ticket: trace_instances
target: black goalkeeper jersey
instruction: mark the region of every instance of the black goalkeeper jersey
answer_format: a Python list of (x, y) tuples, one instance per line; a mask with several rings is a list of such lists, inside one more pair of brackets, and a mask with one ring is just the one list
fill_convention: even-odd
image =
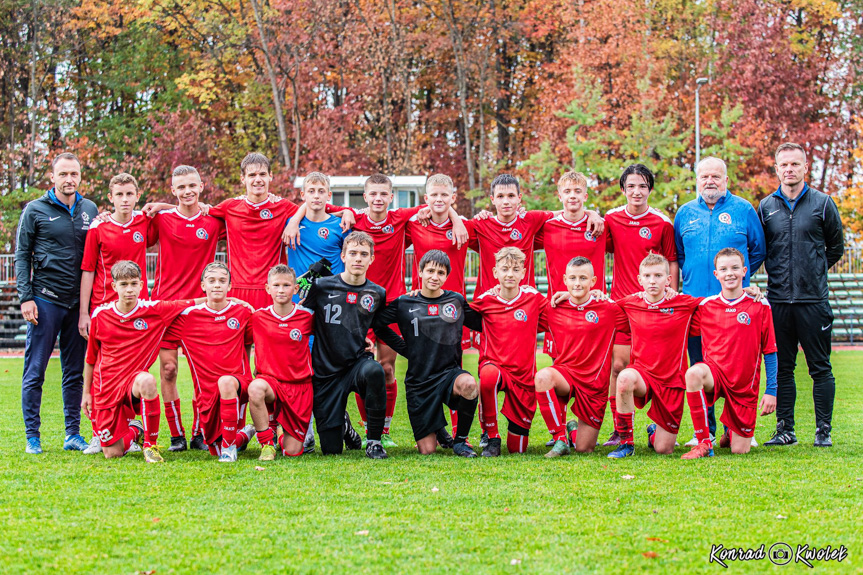
[(404, 295), (391, 302), (376, 320), (380, 326), (398, 323), (404, 342), (403, 346), (390, 346), (408, 359), (405, 386), (420, 386), (435, 379), (438, 375), (454, 368), (461, 369), (462, 349), (461, 345), (463, 325), (479, 332), (482, 327), (481, 316), (470, 307), (460, 293), (445, 290), (439, 298), (427, 298), (421, 295)]
[[(342, 280), (340, 275), (317, 278), (310, 288), (303, 306), (314, 311), (314, 340), (312, 348), (312, 364), (315, 377), (325, 378), (343, 373), (349, 370), (359, 358), (370, 354), (365, 350), (367, 334), (384, 308), (386, 299), (384, 288), (370, 281), (358, 286), (348, 284)], [(375, 334), (388, 344), (402, 342), (394, 332), (384, 324), (375, 329)]]

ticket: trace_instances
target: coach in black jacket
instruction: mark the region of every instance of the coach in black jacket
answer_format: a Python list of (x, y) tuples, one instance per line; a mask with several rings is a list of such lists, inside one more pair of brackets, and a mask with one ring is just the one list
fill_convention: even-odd
[(764, 228), (767, 245), (765, 268), (768, 275), (768, 299), (771, 304), (778, 351), (777, 427), (774, 436), (766, 445), (791, 445), (797, 442), (794, 430), (794, 409), (797, 394), (794, 373), (799, 342), (803, 349), (812, 380), (816, 422), (815, 446), (832, 446), (831, 426), (835, 389), (835, 382), (830, 361), (833, 314), (828, 299), (827, 272), (842, 256), (844, 251), (843, 228), (837, 207), (829, 196), (808, 186), (804, 180), (808, 170), (805, 151), (798, 144), (786, 143), (777, 148), (775, 157), (777, 174), (781, 184), (778, 190), (761, 201), (757, 212)]
[(26, 453), (41, 454), (40, 425), (40, 408), (45, 372), (55, 343), (59, 334), (62, 373), (62, 389), (65, 423), (64, 450), (84, 450), (88, 445), (79, 432), (83, 378), (83, 371), (86, 343), (78, 331), (79, 297), (82, 260), (86, 235), (91, 223), (98, 213), (97, 206), (77, 193), (81, 178), (81, 166), (74, 154), (62, 153), (52, 163), (51, 179), (55, 186), (42, 197), (27, 204), (20, 218), (17, 234), (15, 264), (17, 288), (23, 316), (28, 323), (22, 384), (22, 406), (27, 442)]

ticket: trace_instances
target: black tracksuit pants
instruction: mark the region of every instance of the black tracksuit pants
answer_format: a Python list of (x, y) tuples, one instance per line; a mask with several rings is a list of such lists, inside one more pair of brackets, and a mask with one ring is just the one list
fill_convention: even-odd
[(826, 424), (831, 425), (835, 392), (835, 382), (830, 361), (833, 314), (828, 301), (814, 303), (771, 303), (777, 347), (778, 373), (777, 378), (777, 422), (784, 421), (786, 430), (793, 430), (795, 426), (794, 413), (796, 398), (796, 385), (794, 375), (799, 344), (802, 348), (807, 362), (809, 373), (813, 381), (813, 393), (816, 427)]

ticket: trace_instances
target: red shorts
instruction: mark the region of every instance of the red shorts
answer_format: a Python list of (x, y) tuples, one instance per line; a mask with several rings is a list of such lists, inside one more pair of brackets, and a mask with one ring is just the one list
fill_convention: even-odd
[(530, 429), (536, 410), (536, 394), (533, 380), (526, 382), (518, 382), (506, 371), (502, 369), (493, 362), (485, 361), (480, 366), (480, 371), (484, 365), (492, 365), (497, 368), (500, 375), (498, 390), (506, 393), (500, 412), (511, 422), (526, 429)]
[(710, 370), (714, 380), (714, 388), (712, 393), (705, 392), (707, 405), (712, 406), (721, 397), (725, 399), (723, 411), (720, 417), (721, 422), (739, 436), (749, 438), (753, 437), (757, 416), (758, 390), (757, 388), (748, 393), (741, 394), (733, 390), (726, 376), (719, 367), (709, 362), (704, 362)]
[(132, 396), (132, 388), (135, 378), (144, 371), (133, 375), (126, 384), (122, 401), (112, 407), (101, 409), (93, 409), (91, 413), (94, 434), (99, 438), (102, 446), (110, 446), (123, 438), (129, 430), (129, 421), (141, 413), (141, 400)]
[(298, 382), (286, 382), (268, 375), (259, 374), (257, 378), (265, 381), (273, 390), (276, 397), (276, 405), (274, 416), (286, 434), (301, 442), (305, 439), (306, 432), (311, 420), (313, 404), (313, 390), (311, 378)]
[(608, 385), (589, 385), (576, 378), (573, 373), (564, 366), (550, 366), (562, 375), (569, 385), (570, 389), (569, 399), (574, 400), (571, 410), (578, 420), (580, 424), (584, 424), (597, 429), (601, 428), (608, 400)]
[(614, 345), (622, 345), (631, 346), (632, 342), (631, 334), (619, 331), (615, 331)]
[(229, 292), (228, 296), (240, 299), (250, 304), (256, 309), (267, 307), (273, 303), (272, 297), (266, 292), (265, 288), (261, 287), (262, 288), (232, 288)]
[(679, 428), (683, 412), (685, 392), (685, 388), (674, 388), (660, 382), (641, 368), (629, 365), (628, 368), (634, 369), (640, 374), (646, 385), (648, 391), (644, 397), (634, 397), (635, 406), (639, 409), (644, 409), (646, 404), (651, 403), (647, 414), (650, 419), (665, 430), (675, 435), (679, 432)]
[(543, 353), (545, 353), (554, 359), (556, 358), (558, 354), (554, 344), (552, 333), (549, 331), (545, 332), (543, 347)]
[[(377, 343), (377, 338), (372, 329), (370, 329), (367, 334), (367, 338), (371, 340), (373, 345)], [(402, 335), (399, 327), (397, 323), (393, 323), (388, 326), (398, 335), (400, 336)]]
[[(206, 444), (214, 444), (221, 435), (222, 425), (220, 411), (220, 398), (218, 389), (208, 402), (201, 398), (196, 398), (199, 417), (199, 425)], [(244, 426), (245, 418), (245, 409), (248, 402), (248, 389), (251, 379), (246, 375), (231, 375), (240, 382), (240, 388), (238, 391), (238, 408), (240, 411), (238, 429)]]

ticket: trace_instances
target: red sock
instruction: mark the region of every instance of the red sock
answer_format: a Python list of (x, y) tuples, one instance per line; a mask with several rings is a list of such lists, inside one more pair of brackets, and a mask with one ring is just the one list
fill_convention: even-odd
[(142, 416), (144, 431), (144, 447), (148, 447), (155, 446), (157, 442), (159, 431), (159, 426), (161, 414), (161, 404), (159, 395), (152, 399), (142, 399)]
[(180, 399), (175, 399), (177, 400), (164, 402), (164, 411), (171, 435), (171, 437), (176, 437), (185, 436), (185, 431), (182, 422), (180, 403)]
[(633, 413), (628, 413), (626, 414), (618, 412), (618, 417), (615, 426), (620, 436), (622, 444), (627, 444), (631, 445), (634, 443), (633, 436)]
[(703, 389), (695, 392), (686, 391), (686, 396), (694, 428), (695, 436), (699, 443), (706, 443), (712, 447), (712, 443), (710, 439), (709, 427), (707, 417), (707, 408), (705, 395)]
[(569, 433), (569, 441), (573, 444), (571, 445), (576, 445), (577, 435), (578, 429), (576, 428)]
[(609, 396), (608, 401), (612, 417), (612, 422), (615, 427), (615, 431), (620, 432), (617, 428), (618, 418), (618, 414), (616, 402), (616, 396)]
[(362, 424), (364, 429), (367, 429), (367, 417), (364, 400), (360, 396), (357, 392), (355, 397), (358, 409)]
[(452, 428), (452, 436), (455, 437), (457, 433), (457, 425), (458, 421), (457, 412), (458, 411), (450, 409), (451, 422)]
[(561, 403), (555, 391), (552, 389), (545, 392), (536, 392), (536, 400), (543, 418), (554, 440), (563, 440), (565, 437), (565, 419), (560, 419), (561, 407)]
[(221, 450), (218, 444), (210, 444), (209, 446), (208, 444), (208, 449), (211, 455), (218, 457), (221, 454)]
[(128, 450), (132, 443), (136, 442), (138, 440), (140, 431), (138, 428), (130, 426), (128, 431), (122, 439), (124, 449), (124, 453)]
[(383, 434), (389, 434), (392, 420), (394, 414), (397, 396), (398, 396), (398, 385), (396, 380), (394, 379), (393, 383), (386, 385), (386, 408)]
[(278, 421), (275, 415), (275, 410), (276, 406), (275, 402), (270, 404), (266, 404), (268, 412), (269, 429), (273, 432), (274, 436), (276, 434), (278, 426)]
[(240, 420), (239, 405), (239, 398), (227, 399), (222, 398), (220, 401), (220, 414), (222, 426), (222, 448), (228, 448), (235, 444), (237, 437), (239, 418)]
[(272, 429), (268, 427), (265, 431), (256, 431), (256, 436), (260, 445), (274, 445), (274, 439), (275, 435)]
[(200, 416), (198, 407), (197, 400), (193, 400), (192, 404), (193, 408), (193, 437), (197, 436), (202, 434), (200, 427)]
[(507, 437), (507, 448), (510, 453), (525, 453), (528, 445), (528, 436), (518, 435), (508, 432)]
[(500, 438), (497, 417), (497, 399), (498, 387), (501, 379), (499, 369), (495, 366), (491, 364), (485, 364), (480, 370), (480, 398), (481, 428), (488, 434), (489, 438)]

